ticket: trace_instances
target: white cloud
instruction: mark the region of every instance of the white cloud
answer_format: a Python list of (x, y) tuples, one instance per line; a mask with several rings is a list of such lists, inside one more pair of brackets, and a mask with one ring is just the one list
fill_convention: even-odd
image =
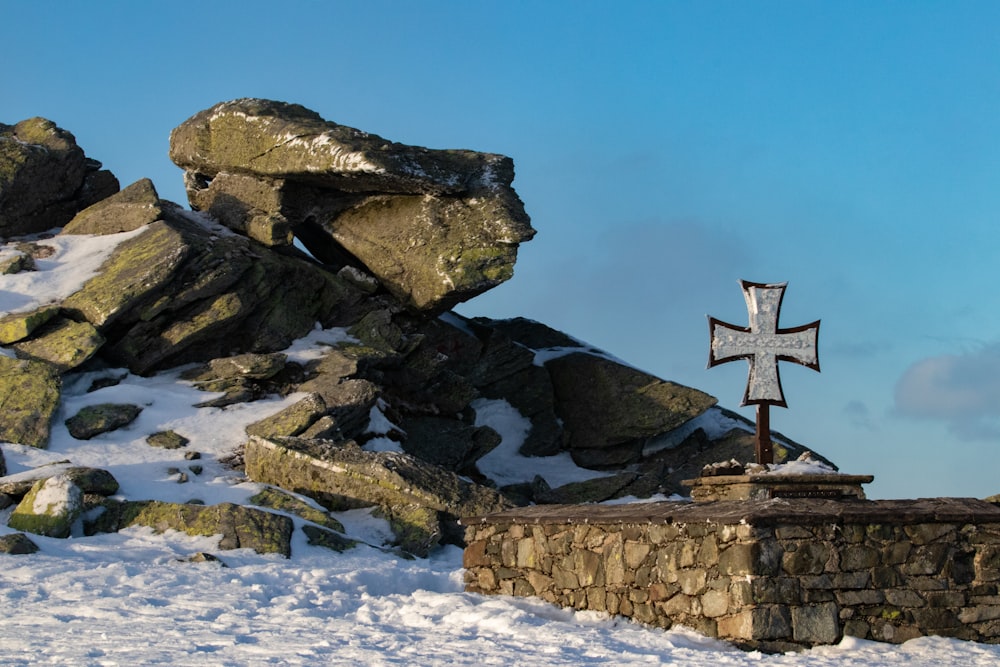
[(936, 356), (918, 361), (903, 373), (895, 388), (895, 413), (902, 416), (943, 421), (947, 423), (950, 431), (960, 438), (968, 440), (1000, 440), (1000, 343), (993, 343), (965, 353)]

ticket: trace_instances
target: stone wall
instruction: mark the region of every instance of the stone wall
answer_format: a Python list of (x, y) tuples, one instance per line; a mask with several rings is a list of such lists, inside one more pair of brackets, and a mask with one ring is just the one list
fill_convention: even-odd
[(845, 635), (898, 643), (917, 636), (935, 634), (987, 642), (1000, 641), (1000, 507), (974, 499), (930, 499), (907, 501), (775, 499), (697, 504), (665, 503), (601, 506), (534, 506), (466, 520), (466, 590), (490, 594), (537, 596), (564, 607), (604, 611), (663, 628), (681, 624), (747, 648), (775, 651), (837, 642)]

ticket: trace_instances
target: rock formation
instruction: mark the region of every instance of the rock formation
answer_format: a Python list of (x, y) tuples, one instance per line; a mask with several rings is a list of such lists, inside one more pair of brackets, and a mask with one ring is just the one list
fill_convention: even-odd
[[(247, 428), (246, 440), (232, 443), (235, 461), (251, 479), (311, 497), (330, 510), (377, 505), (406, 551), (422, 555), (441, 542), (458, 541), (457, 518), (526, 503), (582, 502), (683, 491), (678, 483), (692, 466), (753, 452), (747, 426), (731, 415), (732, 433), (711, 435), (695, 426), (716, 401), (705, 393), (645, 374), (536, 321), (466, 319), (447, 310), (511, 277), (518, 245), (535, 234), (512, 184), (513, 162), (502, 155), (407, 146), (327, 121), (301, 106), (241, 98), (193, 115), (171, 133), (170, 157), (184, 170), (191, 211), (161, 199), (147, 178), (118, 191), (114, 178), (86, 159), (70, 134), (39, 118), (0, 128), (0, 233), (11, 237), (61, 226), (60, 235), (107, 235), (111, 251), (96, 274), (65, 299), (0, 316), (0, 440), (45, 448), (63, 383), (92, 368), (122, 368), (141, 376), (191, 363), (182, 376), (201, 390), (222, 393), (198, 405), (217, 408), (300, 391), (302, 399)], [(257, 509), (110, 499), (56, 468), (30, 484), (0, 487), (17, 506), (19, 529), (62, 535), (85, 512), (87, 533), (139, 524), (203, 534), (224, 533), (224, 544), (287, 554), (290, 523), (266, 515), (270, 510), (295, 514), (308, 522), (309, 539), (339, 550), (351, 546), (321, 510), (272, 495), (253, 501)], [(529, 424), (520, 454), (541, 457), (568, 452), (578, 465), (611, 473), (602, 479), (553, 488), (546, 479), (499, 488), (476, 464), (503, 440), (479, 415), (498, 403), (512, 409)], [(84, 438), (135, 420), (142, 407), (98, 405), (70, 417), (74, 437)], [(317, 327), (343, 329), (343, 339), (318, 359), (294, 362), (282, 350)], [(44, 242), (12, 240), (0, 255), (0, 269), (7, 274), (33, 270), (33, 257), (45, 252)], [(185, 437), (167, 430), (143, 434), (148, 445), (185, 450)], [(397, 442), (402, 454), (365, 449), (374, 438)], [(785, 441), (776, 451), (795, 457), (803, 448)], [(58, 498), (59, 512), (49, 512), (39, 498)], [(253, 538), (244, 524), (277, 534)]]

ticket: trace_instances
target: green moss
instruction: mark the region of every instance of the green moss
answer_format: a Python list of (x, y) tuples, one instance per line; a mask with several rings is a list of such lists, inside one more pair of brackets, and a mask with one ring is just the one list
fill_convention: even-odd
[(0, 344), (10, 344), (28, 337), (38, 328), (53, 318), (59, 311), (59, 306), (44, 306), (33, 311), (22, 313), (13, 313), (0, 319)]
[(268, 487), (249, 499), (250, 502), (256, 505), (294, 514), (305, 520), (335, 531), (343, 533), (345, 529), (341, 523), (326, 513), (311, 506), (305, 502), (287, 493), (272, 487)]

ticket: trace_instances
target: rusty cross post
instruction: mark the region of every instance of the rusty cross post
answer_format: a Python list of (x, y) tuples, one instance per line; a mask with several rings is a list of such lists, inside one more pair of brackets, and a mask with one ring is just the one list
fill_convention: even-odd
[(791, 361), (819, 371), (818, 348), (819, 320), (809, 324), (789, 329), (777, 328), (781, 304), (787, 283), (766, 284), (740, 280), (749, 313), (749, 327), (740, 327), (726, 323), (709, 316), (711, 343), (708, 368), (737, 359), (746, 359), (749, 364), (748, 382), (741, 406), (757, 404), (756, 440), (755, 449), (757, 464), (773, 464), (773, 451), (770, 437), (769, 405), (787, 407), (782, 390), (777, 361)]

